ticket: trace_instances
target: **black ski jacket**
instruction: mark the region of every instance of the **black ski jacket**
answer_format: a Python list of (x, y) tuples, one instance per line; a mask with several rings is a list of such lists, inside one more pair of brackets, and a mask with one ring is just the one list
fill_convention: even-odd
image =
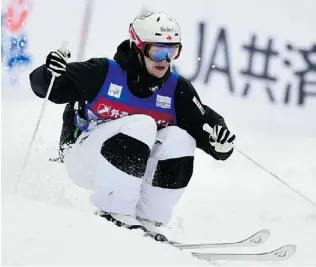
[[(109, 63), (105, 58), (92, 58), (84, 62), (80, 62), (68, 63), (66, 73), (55, 79), (53, 87), (48, 100), (58, 104), (73, 103), (78, 101), (82, 103), (86, 101), (92, 102), (99, 92), (107, 75)], [(201, 128), (205, 122), (213, 127), (217, 124), (227, 127), (223, 117), (206, 105), (202, 105), (205, 112), (204, 114), (193, 99), (197, 99), (201, 103), (202, 103), (194, 87), (190, 82), (180, 75), (178, 81), (175, 91), (174, 102), (177, 121), (177, 125), (188, 132), (197, 142), (197, 147), (209, 154), (218, 160), (226, 160), (232, 154), (233, 150), (227, 153), (218, 153), (210, 146), (209, 139), (209, 134)], [(52, 75), (47, 69), (44, 64), (31, 72), (30, 77), (31, 88), (36, 95), (41, 98), (45, 98)], [(129, 49), (129, 44), (125, 41), (120, 45), (114, 58), (120, 65), (124, 69), (126, 69), (126, 55)], [(148, 96), (148, 92), (141, 95), (139, 91), (134, 93), (132, 86), (129, 86), (132, 92), (139, 97), (144, 97)]]

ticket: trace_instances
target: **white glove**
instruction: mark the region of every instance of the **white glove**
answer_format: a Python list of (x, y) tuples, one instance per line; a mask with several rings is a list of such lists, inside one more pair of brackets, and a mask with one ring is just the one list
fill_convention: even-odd
[(236, 138), (236, 136), (225, 127), (218, 125), (217, 125), (213, 128), (212, 129), (209, 125), (205, 124), (202, 128), (207, 131), (210, 135), (209, 140), (210, 144), (214, 149), (216, 152), (221, 153), (227, 153), (233, 149), (234, 147), (234, 142)]
[(50, 52), (47, 57), (46, 60), (46, 68), (50, 71), (57, 77), (58, 77), (66, 72), (67, 60), (69, 57), (70, 59), (70, 53), (68, 50), (64, 50), (64, 51), (60, 49), (60, 50)]

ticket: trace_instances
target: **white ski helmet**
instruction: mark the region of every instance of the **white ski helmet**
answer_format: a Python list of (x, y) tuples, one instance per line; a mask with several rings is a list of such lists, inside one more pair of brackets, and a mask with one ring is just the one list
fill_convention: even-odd
[(169, 45), (177, 44), (181, 44), (181, 35), (180, 28), (176, 20), (164, 13), (160, 12), (149, 11), (145, 11), (138, 15), (130, 25), (129, 33), (131, 42), (136, 44), (137, 47), (141, 50), (143, 50), (146, 44), (153, 44), (157, 43), (162, 44), (171, 44)]

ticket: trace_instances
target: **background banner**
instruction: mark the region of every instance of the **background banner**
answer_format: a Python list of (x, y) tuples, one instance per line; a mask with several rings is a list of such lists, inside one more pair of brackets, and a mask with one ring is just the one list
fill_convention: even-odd
[(88, 6), (85, 0), (10, 0), (2, 1), (2, 97), (15, 91), (35, 99), (29, 87), (28, 76), (34, 67), (44, 63), (48, 52), (59, 47), (63, 38), (69, 41), (68, 48), (73, 56), (71, 60), (76, 61), (79, 56), (82, 61), (94, 57), (107, 57), (112, 58), (120, 42), (128, 38), (128, 25), (141, 10), (149, 9), (164, 11), (178, 20), (182, 31), (183, 49), (180, 59), (174, 62), (173, 69), (191, 81), (198, 91), (203, 101), (225, 116), (229, 124), (236, 129), (257, 131), (261, 132), (312, 135), (316, 135), (316, 38), (314, 33), (316, 2), (312, 0), (264, 1), (241, 0), (237, 1), (223, 0), (219, 1), (199, 0), (188, 2), (184, 6), (182, 1), (169, 1), (135, 0), (130, 2), (94, 0), (93, 6), (87, 11)]

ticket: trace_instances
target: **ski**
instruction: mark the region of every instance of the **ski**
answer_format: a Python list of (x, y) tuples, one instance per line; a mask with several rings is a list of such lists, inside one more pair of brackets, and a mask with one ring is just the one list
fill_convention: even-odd
[(183, 244), (174, 242), (170, 242), (170, 244), (177, 248), (182, 249), (196, 249), (217, 248), (221, 248), (242, 247), (252, 247), (260, 245), (264, 243), (269, 239), (270, 235), (270, 231), (266, 229), (264, 229), (259, 231), (251, 236), (243, 240), (235, 242), (225, 243), (210, 243), (190, 244)]
[(196, 253), (192, 252), (192, 255), (196, 258), (201, 260), (212, 261), (216, 260), (229, 261), (282, 261), (290, 258), (296, 251), (296, 246), (294, 245), (286, 245), (284, 246), (279, 248), (275, 250), (269, 252), (259, 253), (242, 253), (238, 254), (228, 253)]

